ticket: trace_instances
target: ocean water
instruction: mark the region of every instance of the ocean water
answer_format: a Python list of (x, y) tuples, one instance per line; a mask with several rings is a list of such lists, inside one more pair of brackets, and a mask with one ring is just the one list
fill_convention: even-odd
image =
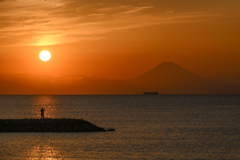
[(45, 107), (45, 118), (74, 118), (78, 119), (82, 118), (106, 129), (111, 128), (115, 128), (116, 132), (92, 133), (0, 133), (0, 160), (16, 159), (46, 159), (50, 160), (59, 159), (67, 160), (82, 159), (88, 160), (99, 159), (122, 159), (120, 160), (145, 159), (174, 160), (240, 160), (240, 95), (197, 95), (191, 96), (183, 95), (167, 96), (160, 95), (156, 96), (132, 95), (131, 96), (109, 95), (101, 96), (97, 96), (0, 96), (0, 119), (40, 118), (40, 111), (41, 107)]

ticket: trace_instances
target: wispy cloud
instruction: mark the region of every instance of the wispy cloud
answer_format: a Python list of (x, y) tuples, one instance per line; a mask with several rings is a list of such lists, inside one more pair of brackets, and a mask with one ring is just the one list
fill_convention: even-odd
[(89, 1), (85, 0), (81, 1), (71, 0), (67, 1), (55, 0), (11, 0), (7, 1), (0, 1), (0, 41), (2, 46), (17, 45), (48, 45), (73, 42), (86, 39), (96, 39), (103, 38), (105, 33), (153, 25), (171, 23), (179, 23), (194, 22), (204, 20), (204, 17), (215, 16), (215, 15), (204, 12), (184, 12), (178, 13), (173, 9), (167, 9), (159, 8), (159, 5), (155, 5), (154, 2), (150, 3), (135, 2), (128, 3), (125, 1), (121, 4), (120, 2), (112, 3), (105, 2)]

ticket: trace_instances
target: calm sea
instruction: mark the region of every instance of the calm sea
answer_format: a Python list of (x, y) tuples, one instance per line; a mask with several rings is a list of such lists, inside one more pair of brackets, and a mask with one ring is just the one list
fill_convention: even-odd
[(116, 132), (96, 133), (0, 133), (0, 160), (17, 159), (47, 159), (51, 160), (58, 159), (84, 159), (88, 160), (97, 159), (148, 159), (171, 160), (240, 160), (240, 96), (218, 96), (160, 96), (146, 96), (142, 95), (130, 96), (116, 96), (110, 95), (108, 96), (0, 96), (0, 119), (40, 118), (40, 111), (41, 107), (45, 108), (45, 117), (50, 118), (74, 118), (78, 119), (82, 118), (106, 129), (111, 128), (115, 128)]

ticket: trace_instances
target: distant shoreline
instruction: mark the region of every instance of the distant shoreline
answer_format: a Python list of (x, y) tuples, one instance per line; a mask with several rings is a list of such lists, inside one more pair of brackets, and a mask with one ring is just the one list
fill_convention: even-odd
[[(0, 94), (0, 96), (140, 96), (145, 94)], [(223, 95), (222, 96), (226, 95), (226, 96), (230, 95), (235, 96), (233, 95), (239, 96), (240, 94), (160, 94), (160, 93), (157, 95), (162, 96), (205, 96), (207, 95), (212, 96), (210, 95), (214, 96), (219, 95), (219, 96)]]

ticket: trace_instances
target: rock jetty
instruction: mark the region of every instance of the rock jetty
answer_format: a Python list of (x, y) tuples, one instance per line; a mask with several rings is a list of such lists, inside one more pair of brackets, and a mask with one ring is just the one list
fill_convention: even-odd
[(106, 130), (95, 125), (89, 122), (82, 119), (0, 119), (0, 132), (105, 132)]

